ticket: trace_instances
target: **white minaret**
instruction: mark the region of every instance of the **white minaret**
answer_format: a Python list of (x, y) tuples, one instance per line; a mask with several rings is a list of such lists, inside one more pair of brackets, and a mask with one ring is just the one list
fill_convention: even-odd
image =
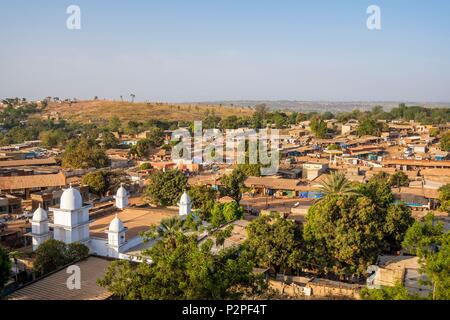
[(192, 202), (186, 190), (183, 194), (181, 197), (179, 204), (179, 215), (182, 216), (189, 215), (191, 212), (192, 206)]
[(109, 250), (108, 256), (117, 258), (120, 252), (120, 248), (126, 243), (126, 235), (127, 229), (119, 218), (117, 214), (110, 224), (107, 232), (108, 236), (108, 244)]
[(50, 208), (50, 211), (53, 212), (54, 218), (54, 222), (52, 225), (54, 229), (54, 239), (65, 242), (67, 244), (75, 242), (84, 242), (88, 241), (90, 237), (89, 232), (89, 209), (92, 205), (84, 205), (80, 192), (71, 186), (70, 188), (65, 190), (61, 196), (59, 208)]
[(36, 251), (39, 246), (44, 242), (50, 238), (49, 225), (48, 216), (45, 210), (41, 206), (39, 203), (39, 208), (34, 212), (33, 217), (31, 222), (32, 226), (32, 234), (31, 232), (32, 239), (32, 243), (33, 251)]
[(128, 206), (128, 194), (127, 190), (123, 187), (123, 185), (122, 183), (120, 187), (117, 191), (115, 197), (114, 195), (115, 200), (115, 204), (117, 208), (122, 210)]

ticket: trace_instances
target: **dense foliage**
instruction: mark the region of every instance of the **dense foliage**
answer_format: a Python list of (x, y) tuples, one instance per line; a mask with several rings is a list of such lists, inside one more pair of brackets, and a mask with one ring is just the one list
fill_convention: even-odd
[(446, 212), (450, 213), (450, 184), (446, 184), (448, 185), (442, 186), (439, 190), (439, 196), (440, 206), (441, 210)]
[(4, 248), (0, 246), (0, 292), (2, 291), (1, 290), (8, 280), (10, 276), (11, 264), (9, 256), (7, 252)]
[(98, 280), (99, 285), (105, 287), (117, 297), (128, 300), (134, 299), (143, 300), (186, 300), (193, 299), (197, 300), (212, 299), (237, 299), (250, 292), (254, 292), (263, 289), (261, 282), (252, 274), (253, 264), (236, 249), (224, 250), (215, 256), (211, 252), (213, 243), (210, 239), (199, 246), (196, 235), (188, 236), (180, 232), (174, 232), (157, 243), (144, 254), (152, 260), (152, 264), (143, 263), (137, 264), (122, 260), (113, 262), (106, 272), (104, 277)]
[(243, 171), (235, 168), (231, 174), (223, 176), (221, 180), (222, 184), (220, 189), (222, 196), (228, 196), (232, 198), (239, 204), (242, 198), (242, 194), (246, 189), (245, 185), (245, 181), (247, 177)]
[(33, 266), (34, 270), (42, 274), (46, 274), (88, 256), (89, 252), (89, 248), (80, 243), (72, 243), (67, 245), (63, 242), (52, 239), (50, 239), (41, 244), (35, 252), (36, 258)]
[(146, 190), (146, 194), (150, 199), (152, 201), (156, 203), (164, 206), (168, 206), (177, 205), (178, 201), (180, 200), (181, 196), (185, 189), (187, 181), (187, 177), (179, 170), (170, 170), (165, 172), (161, 171), (154, 171), (149, 178), (149, 182), (148, 186)]
[(65, 168), (80, 169), (99, 168), (103, 168), (109, 166), (110, 161), (103, 149), (96, 145), (93, 141), (86, 138), (82, 138), (78, 140), (72, 140), (67, 146), (62, 156), (62, 166)]
[(298, 270), (301, 264), (302, 244), (302, 236), (301, 231), (297, 225), (293, 222), (280, 217), (278, 214), (273, 216), (263, 216), (258, 218), (251, 222), (247, 228), (248, 238), (245, 245), (249, 255), (258, 267), (269, 268), (276, 273), (283, 272), (290, 270)]

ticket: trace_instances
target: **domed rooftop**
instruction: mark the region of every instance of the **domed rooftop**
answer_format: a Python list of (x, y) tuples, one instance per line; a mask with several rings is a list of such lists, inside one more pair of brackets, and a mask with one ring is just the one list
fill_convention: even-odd
[(70, 188), (65, 190), (62, 195), (61, 197), (60, 204), (60, 208), (64, 210), (76, 210), (82, 208), (83, 204), (83, 201), (80, 192), (76, 189), (71, 186), (70, 187)]
[(124, 227), (123, 222), (119, 219), (117, 215), (116, 216), (111, 222), (109, 226), (109, 232), (119, 232), (123, 231)]
[(45, 210), (39, 204), (39, 208), (35, 210), (32, 220), (38, 222), (40, 222), (48, 220), (48, 216)]
[(191, 203), (191, 199), (188, 194), (187, 191), (184, 191), (184, 192), (180, 199), (180, 204), (187, 204)]
[(127, 197), (128, 195), (127, 191), (123, 186), (123, 185), (122, 183), (119, 189), (118, 189), (116, 193), (116, 197), (121, 198)]

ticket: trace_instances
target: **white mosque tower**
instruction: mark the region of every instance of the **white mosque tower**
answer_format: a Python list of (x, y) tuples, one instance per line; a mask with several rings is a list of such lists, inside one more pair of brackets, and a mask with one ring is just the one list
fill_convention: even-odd
[(31, 232), (32, 239), (32, 243), (33, 251), (37, 250), (40, 245), (47, 240), (50, 239), (49, 224), (48, 216), (45, 210), (39, 204), (39, 208), (34, 212), (33, 217), (31, 222), (32, 226), (32, 234)]
[(113, 257), (118, 257), (120, 252), (120, 248), (126, 243), (126, 236), (127, 228), (123, 226), (123, 222), (119, 219), (117, 213), (115, 217), (111, 222), (107, 231), (108, 235), (108, 246), (109, 252), (108, 256)]
[(75, 242), (84, 242), (88, 241), (90, 237), (89, 230), (89, 208), (92, 206), (84, 204), (79, 190), (75, 189), (70, 184), (70, 188), (65, 190), (61, 196), (59, 208), (50, 208), (50, 211), (53, 212), (54, 221), (53, 225), (54, 231), (53, 238), (56, 240), (62, 241), (68, 244)]
[(183, 195), (181, 197), (179, 204), (179, 215), (182, 216), (190, 215), (192, 207), (192, 203), (191, 199), (188, 194), (187, 191), (184, 191)]
[(114, 195), (115, 200), (115, 204), (117, 208), (122, 210), (128, 206), (128, 194), (127, 190), (123, 187), (123, 185), (122, 183), (120, 187), (117, 191), (115, 197)]

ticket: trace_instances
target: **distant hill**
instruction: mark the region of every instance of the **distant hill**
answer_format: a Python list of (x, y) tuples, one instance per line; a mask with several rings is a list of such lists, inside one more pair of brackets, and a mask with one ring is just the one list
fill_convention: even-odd
[(114, 116), (118, 116), (121, 121), (144, 121), (154, 119), (172, 121), (187, 121), (202, 120), (206, 111), (214, 111), (217, 116), (224, 117), (232, 115), (245, 116), (252, 116), (253, 110), (243, 107), (233, 107), (210, 104), (180, 104), (129, 102), (98, 100), (92, 100), (90, 101), (80, 101), (71, 104), (67, 102), (51, 102), (43, 112), (44, 116), (59, 114), (63, 119), (82, 122), (84, 123), (91, 122), (98, 123), (109, 119)]
[[(357, 102), (349, 102), (305, 101), (293, 101), (285, 100), (273, 101), (241, 100), (236, 101), (226, 101), (204, 102), (199, 104), (214, 104), (237, 107), (253, 107), (259, 104), (265, 104), (273, 110), (288, 110), (300, 112), (320, 112), (329, 111), (333, 113), (351, 111), (357, 109), (362, 111), (369, 110), (376, 106), (384, 106), (385, 111), (389, 111), (393, 108), (397, 107), (401, 102), (363, 102), (365, 101)], [(450, 108), (450, 103), (445, 103), (403, 102), (409, 105), (428, 107)]]

